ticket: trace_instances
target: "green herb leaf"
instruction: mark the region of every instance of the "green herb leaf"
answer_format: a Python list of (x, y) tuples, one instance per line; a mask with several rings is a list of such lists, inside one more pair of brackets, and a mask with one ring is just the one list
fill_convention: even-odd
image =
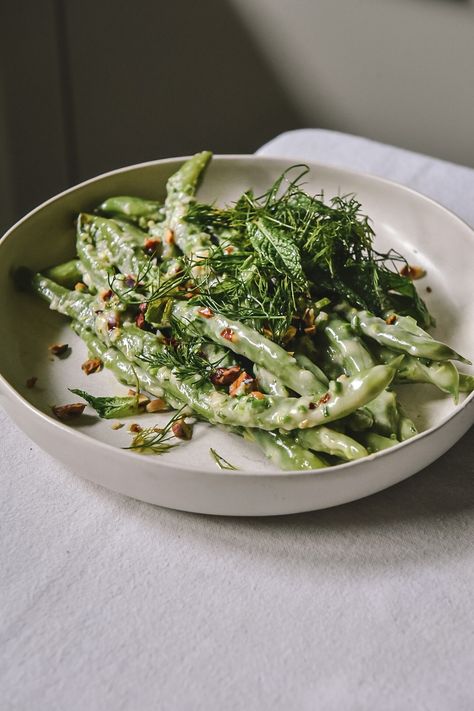
[(277, 228), (268, 220), (260, 219), (250, 231), (250, 240), (255, 250), (263, 260), (272, 265), (278, 273), (288, 277), (302, 290), (307, 289), (308, 285), (301, 263), (300, 253), (297, 245), (289, 234), (285, 233), (285, 231)]
[(140, 412), (139, 404), (137, 396), (110, 397), (97, 397), (79, 389), (68, 389), (73, 393), (84, 399), (89, 405), (95, 409), (100, 418), (111, 419), (125, 417), (135, 415)]

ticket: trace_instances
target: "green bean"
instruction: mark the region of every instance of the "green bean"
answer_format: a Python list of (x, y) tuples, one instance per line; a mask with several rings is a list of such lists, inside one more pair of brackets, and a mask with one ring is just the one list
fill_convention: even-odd
[[(172, 315), (184, 325), (192, 323), (200, 332), (220, 345), (228, 348), (234, 352), (244, 356), (271, 372), (279, 378), (283, 384), (300, 394), (321, 394), (321, 384), (311, 372), (299, 367), (295, 358), (280, 346), (269, 340), (255, 330), (237, 321), (232, 320), (220, 315), (203, 311), (200, 306), (191, 306), (184, 302), (176, 302), (173, 306)], [(201, 315), (206, 312), (206, 316)]]
[(388, 324), (382, 319), (375, 316), (367, 311), (357, 311), (353, 309), (346, 310), (345, 314), (351, 318), (351, 324), (356, 332), (360, 332), (382, 345), (415, 357), (426, 358), (433, 361), (456, 360), (470, 364), (470, 362), (447, 345), (431, 338), (429, 334), (421, 335), (407, 330), (398, 325), (397, 320), (392, 324)]
[(49, 303), (51, 309), (71, 318), (79, 320), (89, 327), (93, 327), (94, 321), (94, 313), (91, 307), (95, 298), (92, 295), (84, 293), (69, 290), (38, 273), (32, 277), (31, 288), (40, 296)]
[(321, 385), (321, 392), (324, 392), (326, 390), (329, 383), (329, 380), (325, 374), (317, 364), (307, 356), (302, 353), (295, 352), (294, 357), (298, 365), (302, 368), (312, 373)]
[(82, 273), (79, 267), (79, 260), (74, 259), (50, 268), (42, 272), (47, 278), (68, 289), (73, 288), (82, 278)]
[(130, 386), (136, 385), (137, 379), (141, 389), (149, 393), (158, 397), (162, 397), (164, 393), (163, 389), (153, 377), (145, 370), (136, 364), (134, 365), (119, 351), (113, 347), (109, 347), (94, 333), (83, 326), (81, 322), (77, 321), (73, 321), (71, 325), (73, 329), (85, 343), (90, 353), (94, 356), (100, 358), (106, 368), (111, 370), (121, 382)]
[[(405, 355), (401, 364), (398, 370), (395, 382), (406, 383), (431, 383), (442, 391), (452, 395), (456, 402), (458, 401), (459, 385), (459, 374), (455, 366), (449, 361), (434, 362), (432, 361), (424, 361), (409, 355)], [(387, 348), (378, 347), (376, 351), (377, 355), (382, 362), (388, 363), (397, 353)]]
[[(350, 324), (333, 316), (325, 326), (324, 334), (333, 350), (332, 359), (337, 362), (339, 360), (342, 367), (348, 376), (366, 370), (375, 365), (373, 358), (360, 339), (353, 331)], [(399, 421), (398, 407), (395, 392), (385, 391), (364, 407), (373, 415), (374, 425), (381, 433), (389, 436), (398, 431)]]
[(285, 386), (279, 378), (265, 368), (255, 363), (253, 367), (254, 374), (258, 382), (260, 390), (265, 393), (272, 395), (284, 397), (288, 397), (288, 391)]
[(209, 249), (212, 245), (210, 236), (184, 220), (190, 204), (194, 202), (194, 195), (205, 170), (212, 156), (211, 152), (205, 151), (195, 155), (183, 164), (180, 169), (169, 178), (167, 184), (167, 196), (165, 202), (165, 216), (164, 227), (171, 230), (174, 242), (186, 256), (198, 258), (208, 256)]
[(298, 432), (296, 439), (297, 442), (307, 449), (325, 453), (335, 456), (346, 461), (354, 460), (368, 455), (368, 453), (365, 447), (360, 444), (354, 439), (344, 434), (324, 426), (320, 426)]
[(138, 223), (141, 218), (146, 218), (146, 220), (159, 221), (163, 220), (164, 216), (162, 209), (163, 205), (156, 201), (130, 196), (115, 196), (107, 199), (101, 203), (97, 209), (99, 213), (112, 217), (127, 218)]
[(399, 443), (399, 441), (394, 437), (387, 437), (374, 432), (366, 432), (361, 435), (361, 438), (370, 454), (390, 448)]
[(474, 376), (467, 374), (463, 373), (459, 373), (459, 392), (466, 393), (471, 393), (474, 389)]
[(266, 457), (270, 459), (275, 465), (284, 470), (310, 470), (324, 468), (328, 466), (322, 459), (300, 445), (287, 435), (283, 435), (277, 432), (259, 430), (257, 429), (246, 429), (244, 436), (251, 441), (255, 441), (263, 451)]
[[(312, 341), (308, 336), (304, 336), (298, 339), (296, 347), (295, 358), (300, 366), (310, 370), (323, 385), (327, 388), (329, 381), (324, 371), (316, 364), (315, 360), (320, 360), (324, 353), (320, 353)], [(347, 417), (347, 422), (348, 426), (355, 431), (361, 431), (369, 429), (374, 426), (374, 417), (366, 407), (362, 407)], [(337, 355), (334, 350), (332, 361), (324, 360), (325, 370), (330, 374), (331, 378), (335, 380), (344, 373), (343, 366), (337, 363)], [(326, 348), (331, 348), (330, 344), (326, 343)]]
[(398, 437), (400, 441), (404, 441), (416, 435), (418, 431), (414, 423), (403, 411), (404, 410), (399, 409), (398, 433)]
[(137, 228), (125, 223), (120, 224), (118, 221), (83, 213), (80, 217), (81, 235), (82, 240), (84, 232), (92, 238), (99, 258), (102, 256), (106, 269), (116, 265), (124, 275), (136, 275), (146, 272), (150, 269), (150, 261), (143, 249), (146, 236), (141, 230), (141, 246), (138, 242)]

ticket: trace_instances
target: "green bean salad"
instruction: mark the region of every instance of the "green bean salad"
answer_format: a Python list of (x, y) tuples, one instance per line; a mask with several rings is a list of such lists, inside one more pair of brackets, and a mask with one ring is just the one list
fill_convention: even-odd
[[(121, 382), (134, 387), (126, 396), (97, 397), (83, 390), (72, 390), (96, 410), (99, 417), (117, 420), (143, 412), (174, 411), (165, 426), (144, 427), (135, 422), (130, 447), (138, 451), (162, 454), (192, 437), (193, 425), (203, 420), (254, 442), (275, 465), (286, 470), (317, 469), (361, 458), (414, 436), (417, 428), (399, 404), (393, 383), (429, 383), (457, 401), (460, 393), (474, 389), (474, 377), (460, 373), (452, 361), (469, 362), (447, 345), (432, 338), (427, 331), (434, 321), (412, 281), (420, 272), (393, 250), (383, 254), (374, 249), (374, 232), (357, 199), (352, 195), (326, 200), (323, 194), (312, 196), (304, 191), (305, 166), (292, 166), (261, 196), (248, 189), (235, 203), (222, 207), (197, 201), (196, 190), (213, 155), (208, 151), (196, 154), (168, 179), (165, 202), (126, 196), (110, 197), (92, 213), (77, 216), (77, 258), (28, 277), (29, 286), (55, 310), (71, 318), (71, 326), (84, 342), (90, 355), (82, 367), (86, 374), (108, 367)], [(86, 405), (72, 404), (55, 407), (55, 414), (62, 419), (80, 414)], [(209, 453), (221, 469), (236, 468), (213, 448)]]

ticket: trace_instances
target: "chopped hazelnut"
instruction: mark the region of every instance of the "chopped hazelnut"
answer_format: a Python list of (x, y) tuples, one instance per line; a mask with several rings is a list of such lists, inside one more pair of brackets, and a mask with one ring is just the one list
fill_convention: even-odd
[(215, 385), (229, 385), (235, 381), (241, 372), (241, 368), (236, 365), (228, 368), (224, 368), (222, 367), (218, 368), (211, 374), (210, 378), (211, 382)]
[(129, 425), (129, 428), (128, 428), (131, 433), (138, 433), (142, 431), (142, 427), (137, 423), (133, 423)]
[(88, 291), (87, 290), (87, 285), (82, 282), (77, 282), (74, 287), (75, 291), (80, 292)]
[(234, 397), (240, 395), (248, 394), (256, 388), (256, 380), (250, 375), (244, 371), (243, 371), (237, 379), (230, 385), (229, 390), (230, 397)]
[(213, 311), (208, 307), (204, 307), (199, 309), (198, 309), (197, 313), (203, 317), (208, 319), (213, 317), (214, 315)]
[(331, 395), (330, 392), (326, 392), (319, 400), (318, 399), (317, 406), (324, 404), (325, 404), (331, 399)]
[(235, 333), (232, 329), (227, 327), (222, 330), (220, 334), (222, 338), (234, 343), (237, 341), (237, 337)]
[(167, 228), (164, 234), (164, 238), (165, 242), (169, 245), (171, 245), (175, 243), (174, 233), (172, 229)]
[(73, 403), (60, 406), (53, 406), (52, 410), (56, 417), (61, 420), (67, 420), (75, 418), (81, 415), (86, 407), (85, 403)]
[(118, 315), (119, 314), (111, 314), (107, 319), (107, 324), (108, 330), (112, 330), (120, 325), (120, 319)]
[(171, 428), (175, 436), (180, 439), (186, 440), (190, 440), (192, 437), (192, 426), (185, 422), (184, 418), (180, 418), (173, 423)]
[(114, 431), (115, 430), (121, 429), (124, 425), (124, 423), (118, 422), (119, 421), (115, 422), (111, 425), (111, 427)]
[(304, 329), (304, 333), (308, 335), (311, 335), (315, 333), (316, 331), (316, 325), (314, 324), (305, 328)]
[(387, 325), (391, 325), (395, 323), (397, 319), (397, 318), (396, 314), (392, 313), (386, 319), (386, 323)]
[(54, 344), (48, 347), (51, 354), (58, 357), (65, 356), (69, 354), (69, 348), (68, 344)]
[(255, 390), (250, 393), (250, 395), (253, 397), (259, 400), (261, 400), (265, 398), (265, 396), (262, 392)]
[(145, 328), (146, 322), (145, 317), (143, 313), (138, 313), (136, 317), (135, 318), (135, 323), (138, 328), (143, 329)]
[(149, 256), (153, 256), (158, 253), (161, 246), (161, 240), (154, 238), (149, 238), (145, 240), (144, 246), (144, 250)]
[(156, 398), (151, 400), (147, 403), (145, 408), (148, 413), (152, 413), (165, 411), (169, 409), (168, 405), (164, 399), (160, 398)]
[(86, 375), (89, 375), (96, 372), (100, 371), (103, 367), (103, 363), (100, 358), (92, 358), (85, 361), (81, 366), (81, 368)]
[(283, 343), (286, 344), (290, 342), (296, 336), (297, 330), (294, 326), (289, 326), (282, 340)]
[(308, 306), (305, 311), (303, 316), (303, 320), (307, 327), (309, 327), (313, 325), (315, 320), (315, 315), (314, 308), (309, 308)]
[(406, 264), (400, 271), (400, 274), (412, 280), (418, 280), (426, 275), (426, 271), (422, 268), (418, 266), (410, 265)]

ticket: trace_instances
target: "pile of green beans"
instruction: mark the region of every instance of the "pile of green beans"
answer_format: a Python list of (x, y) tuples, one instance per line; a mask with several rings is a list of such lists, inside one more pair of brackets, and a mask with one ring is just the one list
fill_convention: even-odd
[[(183, 265), (192, 264), (187, 276), (206, 279), (206, 259), (220, 240), (232, 244), (232, 229), (211, 235), (186, 220), (188, 207), (196, 203), (196, 190), (212, 154), (203, 151), (189, 160), (168, 180), (165, 203), (128, 196), (113, 196), (102, 203), (93, 214), (81, 214), (77, 221), (77, 258), (34, 275), (31, 282), (33, 290), (49, 303), (50, 308), (70, 318), (73, 330), (83, 339), (91, 356), (98, 358), (124, 383), (135, 384), (152, 396), (164, 397), (175, 410), (185, 405), (197, 416), (256, 443), (270, 460), (284, 470), (316, 469), (364, 457), (416, 435), (416, 427), (400, 407), (393, 383), (430, 383), (457, 400), (460, 392), (473, 390), (473, 377), (459, 373), (452, 360), (467, 362), (450, 347), (433, 339), (410, 318), (393, 314), (387, 320), (341, 301), (319, 311), (312, 334), (295, 334), (286, 345), (276, 343), (264, 329), (195, 304), (180, 281)], [(202, 339), (201, 360), (209, 362), (204, 374), (182, 372), (166, 355), (179, 337), (185, 340)], [(218, 368), (236, 368), (248, 373), (253, 388), (235, 394), (211, 377)]]

